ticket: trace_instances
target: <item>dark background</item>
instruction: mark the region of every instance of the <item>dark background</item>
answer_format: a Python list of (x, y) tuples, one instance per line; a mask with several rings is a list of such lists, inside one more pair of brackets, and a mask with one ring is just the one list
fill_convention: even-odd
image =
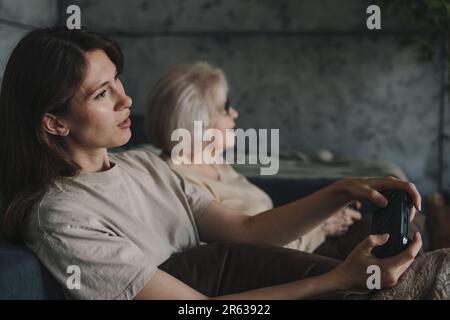
[[(280, 152), (298, 151), (313, 155), (318, 149), (329, 149), (338, 155), (391, 161), (400, 166), (424, 194), (438, 190), (438, 134), (441, 103), (445, 85), (445, 60), (439, 57), (427, 62), (419, 62), (413, 49), (402, 44), (410, 36), (421, 37), (421, 31), (393, 16), (387, 16), (382, 10), (382, 31), (368, 31), (366, 27), (366, 7), (376, 1), (354, 0), (140, 0), (92, 0), (70, 1), (44, 0), (0, 0), (0, 75), (3, 70), (11, 50), (20, 38), (33, 27), (64, 24), (68, 16), (64, 11), (69, 4), (80, 5), (82, 25), (111, 36), (120, 42), (125, 54), (125, 70), (122, 77), (127, 91), (134, 99), (133, 114), (138, 115), (144, 113), (147, 94), (153, 84), (170, 66), (179, 63), (206, 60), (222, 68), (228, 77), (231, 90), (230, 96), (240, 114), (237, 124), (242, 128), (280, 128)], [(448, 189), (450, 172), (443, 170), (444, 187)], [(444, 145), (444, 164), (448, 163), (448, 141)], [(448, 114), (443, 121), (448, 124)]]

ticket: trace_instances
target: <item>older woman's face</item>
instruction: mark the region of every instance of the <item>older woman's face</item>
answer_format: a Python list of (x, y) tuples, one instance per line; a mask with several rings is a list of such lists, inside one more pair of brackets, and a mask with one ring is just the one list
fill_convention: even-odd
[(223, 144), (223, 149), (227, 149), (233, 147), (235, 142), (234, 135), (233, 135), (232, 139), (226, 139), (226, 129), (235, 129), (235, 120), (238, 116), (238, 113), (231, 105), (227, 111), (225, 107), (227, 101), (227, 97), (226, 93), (222, 93), (224, 94), (219, 94), (217, 99), (219, 109), (219, 113), (214, 119), (212, 123), (211, 127), (220, 131), (224, 137)]
[(123, 145), (129, 141), (131, 134), (129, 117), (132, 99), (126, 95), (122, 83), (118, 78), (115, 64), (108, 57), (103, 50), (96, 50), (86, 54), (88, 65), (86, 76), (80, 89), (75, 95), (72, 101), (70, 114), (66, 117), (68, 123), (69, 133), (67, 137), (69, 147), (89, 149), (110, 148)]

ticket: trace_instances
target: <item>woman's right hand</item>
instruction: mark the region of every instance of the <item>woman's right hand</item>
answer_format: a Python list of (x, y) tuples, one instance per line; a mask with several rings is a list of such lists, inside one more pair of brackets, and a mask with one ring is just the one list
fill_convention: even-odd
[(379, 266), (380, 270), (380, 282), (381, 288), (385, 288), (392, 287), (396, 285), (400, 277), (407, 269), (414, 260), (422, 245), (420, 233), (416, 232), (413, 240), (404, 251), (395, 256), (388, 258), (380, 259), (374, 256), (371, 252), (373, 248), (383, 245), (389, 238), (389, 234), (377, 235), (370, 235), (355, 248), (341, 265), (332, 271), (334, 278), (337, 283), (338, 289), (344, 290), (357, 289), (368, 289), (367, 284), (367, 279), (371, 274), (367, 274), (367, 268), (371, 265)]

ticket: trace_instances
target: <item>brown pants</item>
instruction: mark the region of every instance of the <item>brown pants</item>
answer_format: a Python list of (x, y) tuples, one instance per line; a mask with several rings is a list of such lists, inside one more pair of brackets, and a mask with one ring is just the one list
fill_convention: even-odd
[[(371, 215), (364, 215), (362, 220), (355, 223), (346, 235), (338, 238), (329, 239), (312, 254), (286, 248), (227, 243), (217, 243), (205, 245), (176, 254), (160, 265), (160, 269), (172, 275), (198, 291), (208, 296), (217, 296), (245, 291), (294, 281), (307, 278), (325, 273), (336, 267), (354, 248), (360, 242), (370, 233)], [(319, 298), (342, 298), (344, 293), (332, 293)], [(418, 230), (422, 227), (412, 223), (411, 229)]]
[(197, 247), (174, 255), (158, 267), (191, 287), (204, 294), (211, 297), (246, 291), (259, 288), (281, 284), (307, 278), (325, 273), (336, 267), (340, 262), (336, 260), (287, 248), (228, 243), (215, 243)]

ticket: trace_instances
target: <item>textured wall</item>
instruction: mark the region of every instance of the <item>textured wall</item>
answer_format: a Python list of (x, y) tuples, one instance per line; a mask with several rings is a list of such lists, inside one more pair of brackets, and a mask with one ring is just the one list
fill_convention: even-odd
[[(342, 156), (357, 156), (390, 160), (400, 165), (424, 193), (434, 191), (437, 171), (437, 137), (440, 78), (439, 73), (441, 66), (439, 62), (421, 64), (416, 62), (413, 51), (400, 45), (403, 36), (396, 32), (375, 36), (362, 32), (365, 28), (365, 10), (370, 1), (352, 0), (337, 1), (333, 0), (175, 0), (105, 1), (80, 0), (64, 2), (67, 4), (78, 4), (82, 11), (82, 23), (92, 29), (110, 34), (123, 45), (126, 64), (123, 78), (128, 92), (134, 99), (134, 113), (143, 114), (148, 90), (165, 70), (176, 63), (207, 60), (223, 68), (229, 79), (232, 99), (241, 115), (237, 125), (243, 128), (280, 128), (280, 151), (299, 150), (309, 153), (321, 148), (327, 148)], [(383, 29), (400, 31), (411, 27), (383, 19)], [(4, 56), (3, 39), (0, 56)], [(40, 1), (48, 4), (53, 1)]]
[(0, 22), (0, 80), (2, 77), (4, 68), (11, 51), (15, 45), (29, 29), (28, 26), (50, 26), (55, 24), (57, 20), (57, 0), (0, 0), (0, 19), (4, 19), (9, 21), (21, 23), (22, 26), (7, 23), (7, 21)]

